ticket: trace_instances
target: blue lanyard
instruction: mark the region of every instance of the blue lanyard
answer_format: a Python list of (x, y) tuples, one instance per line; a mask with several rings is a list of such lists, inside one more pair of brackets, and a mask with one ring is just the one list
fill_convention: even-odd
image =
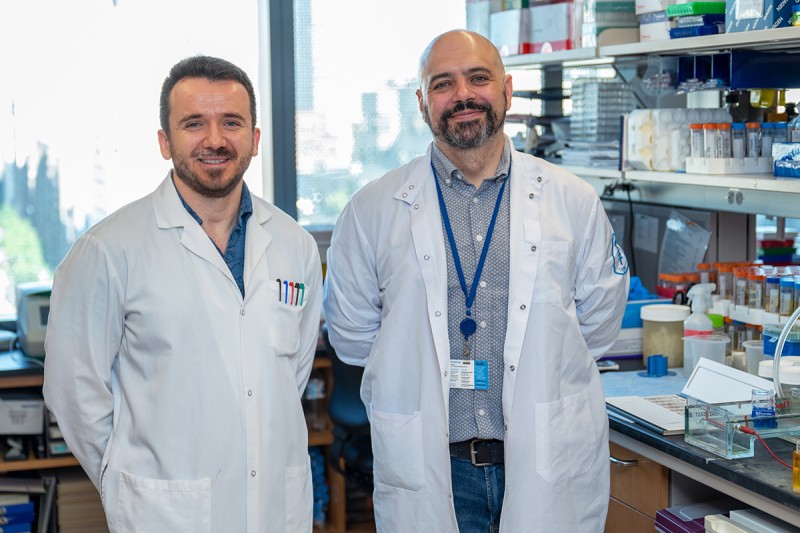
[(505, 187), (510, 178), (510, 163), (507, 176), (500, 188), (490, 223), (488, 227), (486, 237), (470, 289), (467, 289), (466, 282), (448, 215), (437, 173), (432, 162), (431, 165), (436, 185), (441, 214), (452, 253), (454, 264), (462, 290), (465, 296), (466, 316), (460, 323), (460, 329), (466, 340), (476, 331), (477, 327), (475, 320), (471, 318), (471, 308), (475, 298), (478, 283), (488, 252), (496, 221), (499, 211)]

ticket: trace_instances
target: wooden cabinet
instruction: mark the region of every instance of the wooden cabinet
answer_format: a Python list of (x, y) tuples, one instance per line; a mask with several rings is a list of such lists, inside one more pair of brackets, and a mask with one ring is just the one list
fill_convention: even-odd
[(653, 532), (657, 511), (669, 506), (669, 471), (666, 467), (645, 458), (614, 443), (610, 443), (611, 467), (611, 495), (605, 533), (626, 533)]
[[(330, 497), (326, 519), (326, 523), (324, 528), (315, 527), (315, 533), (346, 533), (346, 504), (345, 481), (342, 475), (330, 466), (326, 456), (326, 479), (328, 483)], [(322, 446), (327, 456), (327, 447), (333, 443), (332, 427), (329, 420), (326, 429), (321, 431), (309, 431), (309, 446)], [(325, 386), (326, 394), (330, 394), (333, 384), (333, 375), (330, 359), (326, 356), (317, 356), (314, 361), (313, 369), (320, 369), (325, 377)]]

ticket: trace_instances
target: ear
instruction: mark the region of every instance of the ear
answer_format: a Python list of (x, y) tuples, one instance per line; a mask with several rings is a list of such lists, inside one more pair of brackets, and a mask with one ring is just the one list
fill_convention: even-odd
[(255, 128), (254, 130), (253, 141), (253, 147), (252, 154), (250, 154), (254, 157), (258, 155), (258, 153), (260, 142), (260, 133), (261, 133), (259, 128)]
[(169, 143), (169, 139), (167, 134), (162, 128), (158, 132), (158, 140), (161, 154), (164, 159), (167, 160), (171, 159), (171, 153)]
[(418, 89), (417, 88), (416, 93), (418, 100), (419, 110), (422, 118), (425, 123), (427, 124), (426, 113), (425, 115), (424, 108), (423, 94), (421, 90), (422, 89)]
[(510, 109), (512, 102), (512, 95), (513, 91), (512, 82), (512, 78), (510, 74), (506, 74), (504, 78), (504, 91), (506, 98), (506, 112)]

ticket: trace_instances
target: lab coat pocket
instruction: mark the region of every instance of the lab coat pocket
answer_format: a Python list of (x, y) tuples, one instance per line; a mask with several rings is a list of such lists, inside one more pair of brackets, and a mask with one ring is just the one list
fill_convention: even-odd
[(143, 478), (120, 471), (120, 481), (117, 516), (119, 524), (118, 531), (122, 533), (174, 533), (180, 531), (198, 533), (211, 532), (211, 478), (204, 478), (196, 480), (167, 480)]
[(555, 483), (575, 477), (588, 471), (595, 459), (597, 450), (593, 443), (596, 439), (596, 426), (587, 394), (583, 391), (552, 402), (535, 404), (534, 414), (536, 465), (537, 472), (547, 483)]
[(574, 261), (571, 243), (567, 241), (541, 241), (539, 250), (538, 262), (532, 299), (535, 302), (560, 302), (571, 293), (573, 266)]
[(310, 462), (310, 458), (305, 466), (290, 466), (286, 468), (285, 491), (285, 511), (286, 525), (285, 532), (290, 533), (306, 533), (312, 531), (313, 495)]
[(415, 492), (425, 486), (422, 422), (420, 411), (409, 414), (390, 413), (371, 409), (371, 433), (374, 461), (374, 482)]
[(270, 340), (270, 344), (274, 351), (275, 355), (282, 356), (291, 356), (298, 352), (300, 344), (299, 332), (300, 328), (300, 321), (303, 307), (298, 305), (290, 305), (286, 303), (278, 302), (278, 294), (277, 290), (271, 290), (270, 298), (272, 302), (270, 308), (270, 312), (267, 318), (267, 324)]

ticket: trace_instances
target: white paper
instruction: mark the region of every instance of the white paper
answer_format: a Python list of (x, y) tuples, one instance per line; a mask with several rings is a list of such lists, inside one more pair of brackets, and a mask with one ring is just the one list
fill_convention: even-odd
[(646, 215), (637, 214), (633, 232), (634, 240), (634, 248), (649, 252), (654, 254), (658, 252), (658, 218)]
[(709, 404), (737, 402), (750, 402), (752, 398), (752, 389), (775, 390), (771, 381), (702, 357), (698, 362), (682, 391), (682, 395), (700, 400)]
[(672, 210), (666, 225), (664, 235), (661, 244), (661, 252), (659, 256), (658, 273), (679, 273), (696, 271), (698, 263), (703, 261), (710, 240), (711, 232), (707, 230), (678, 211)]

